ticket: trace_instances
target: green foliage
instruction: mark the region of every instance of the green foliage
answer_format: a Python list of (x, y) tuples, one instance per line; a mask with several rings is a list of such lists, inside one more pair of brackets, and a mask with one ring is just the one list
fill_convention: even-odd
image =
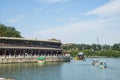
[(114, 50), (119, 50), (120, 52), (120, 43), (117, 43), (113, 45), (112, 48)]
[(104, 50), (109, 50), (111, 46), (109, 45), (104, 45), (102, 46)]
[(89, 57), (90, 56), (98, 56), (111, 57), (116, 57), (114, 58), (120, 57), (120, 52), (115, 50), (101, 50), (103, 51), (98, 51), (94, 52), (96, 51), (92, 52), (94, 51), (89, 51), (85, 52), (85, 55)]
[(78, 54), (78, 51), (76, 50), (72, 50), (70, 53), (71, 56), (74, 57)]
[(21, 37), (20, 32), (19, 31), (15, 31), (17, 30), (13, 27), (8, 26), (1, 24), (0, 25), (0, 37)]
[(112, 57), (116, 57), (114, 58), (119, 57), (120, 57), (120, 43), (116, 44), (112, 45), (114, 46), (106, 45), (92, 44), (93, 45), (83, 44), (66, 44), (62, 45), (62, 49), (65, 51), (69, 51), (70, 52), (72, 57), (74, 57), (80, 52), (84, 52), (85, 56), (89, 57), (92, 56), (94, 57), (97, 56)]

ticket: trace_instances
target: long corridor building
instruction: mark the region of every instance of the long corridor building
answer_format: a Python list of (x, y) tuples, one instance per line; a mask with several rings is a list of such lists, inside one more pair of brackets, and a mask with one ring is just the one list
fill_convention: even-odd
[(6, 59), (10, 58), (19, 59), (24, 58), (22, 59), (27, 58), (32, 58), (30, 59), (34, 58), (34, 59), (39, 57), (40, 56), (62, 56), (62, 52), (61, 45), (62, 44), (60, 40), (53, 39), (47, 40), (40, 40), (20, 38), (16, 38), (4, 37), (0, 37), (0, 57), (2, 61), (0, 61), (1, 62), (8, 62), (5, 60), (4, 59), (8, 58)]

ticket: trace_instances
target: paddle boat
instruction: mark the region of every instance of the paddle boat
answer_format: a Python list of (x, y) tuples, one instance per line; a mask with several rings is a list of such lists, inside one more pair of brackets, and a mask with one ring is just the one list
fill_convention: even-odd
[(102, 62), (104, 61), (100, 62), (99, 66), (100, 66), (101, 69), (107, 68), (107, 66), (106, 62)]
[(92, 65), (99, 65), (99, 61), (95, 59), (94, 60), (93, 58)]
[(39, 58), (38, 56), (38, 63), (41, 64), (45, 64), (46, 62), (46, 58), (44, 56), (40, 56)]
[(81, 53), (78, 53), (74, 59), (75, 60), (84, 60), (85, 61), (84, 53), (83, 52), (79, 52)]

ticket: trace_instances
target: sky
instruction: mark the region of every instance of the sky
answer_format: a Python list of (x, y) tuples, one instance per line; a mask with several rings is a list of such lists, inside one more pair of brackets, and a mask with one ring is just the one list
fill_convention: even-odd
[(61, 40), (61, 42), (65, 44), (66, 43), (86, 44), (91, 44), (95, 43), (104, 44), (109, 44), (120, 43), (120, 0), (0, 0), (0, 23), (8, 26), (12, 26), (16, 28), (16, 30), (20, 31), (22, 36), (25, 38), (38, 39), (43, 40), (55, 38), (56, 39)]

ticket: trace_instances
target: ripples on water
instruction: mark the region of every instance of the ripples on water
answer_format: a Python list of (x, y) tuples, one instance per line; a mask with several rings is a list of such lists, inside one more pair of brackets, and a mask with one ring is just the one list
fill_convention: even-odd
[[(92, 63), (92, 59), (91, 58), (87, 58), (89, 59), (86, 59), (86, 62), (80, 61), (74, 61), (72, 60), (71, 62), (67, 62), (61, 63), (63, 62), (55, 63), (48, 63), (45, 65), (40, 65), (37, 63), (22, 63), (6, 64), (0, 64), (0, 77), (11, 78), (13, 78), (17, 80), (120, 80), (120, 75), (119, 77), (120, 71), (120, 59), (111, 58), (107, 58), (103, 59), (107, 62), (107, 66), (109, 66), (105, 69), (100, 69), (99, 66), (94, 66), (90, 63)], [(97, 59), (100, 60), (101, 60), (101, 58)]]

